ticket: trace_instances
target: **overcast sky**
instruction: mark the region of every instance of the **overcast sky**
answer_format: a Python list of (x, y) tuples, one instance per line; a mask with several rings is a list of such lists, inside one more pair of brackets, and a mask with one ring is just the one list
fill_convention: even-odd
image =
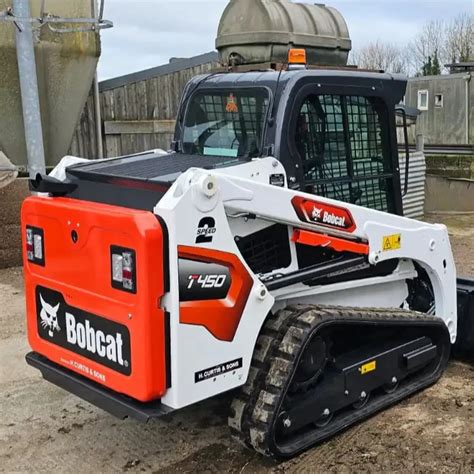
[[(105, 17), (113, 21), (115, 26), (112, 30), (105, 30), (102, 35), (103, 52), (99, 67), (99, 75), (101, 80), (157, 66), (168, 62), (171, 57), (189, 57), (214, 50), (214, 44), (219, 20), (228, 0), (106, 0)], [(335, 7), (346, 17), (355, 49), (373, 40), (382, 39), (401, 44), (408, 42), (426, 21), (434, 19), (450, 19), (461, 13), (474, 11), (474, 0), (331, 0), (326, 3)], [(303, 3), (316, 3), (313, 1), (306, 1)]]

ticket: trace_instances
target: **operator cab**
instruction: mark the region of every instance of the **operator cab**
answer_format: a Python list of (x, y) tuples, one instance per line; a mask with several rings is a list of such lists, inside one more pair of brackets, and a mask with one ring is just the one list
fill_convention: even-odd
[(184, 92), (176, 128), (174, 147), (176, 152), (199, 157), (219, 156), (234, 161), (248, 160), (274, 155), (286, 168), (290, 188), (399, 215), (403, 215), (395, 111), (405, 93), (406, 81), (402, 76), (346, 70), (310, 70), (305, 68), (296, 70), (234, 72), (195, 77), (187, 86)]

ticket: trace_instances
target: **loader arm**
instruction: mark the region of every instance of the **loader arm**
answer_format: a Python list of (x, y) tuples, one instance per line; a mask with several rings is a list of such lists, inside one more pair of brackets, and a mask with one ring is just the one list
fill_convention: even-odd
[[(228, 220), (244, 215), (272, 223), (278, 223), (288, 225), (293, 239), (298, 238), (297, 230), (304, 230), (306, 238), (322, 238), (321, 246), (336, 242), (349, 250), (359, 247), (356, 253), (365, 254), (369, 265), (378, 265), (393, 259), (415, 261), (421, 264), (429, 274), (435, 289), (436, 315), (444, 320), (450, 331), (452, 342), (456, 341), (457, 327), (456, 290), (456, 270), (446, 225), (434, 225), (362, 207), (267, 184), (275, 174), (284, 174), (284, 168), (271, 157), (234, 168), (215, 171), (191, 170), (179, 179), (175, 187), (192, 193), (195, 211), (200, 212), (207, 208), (211, 214), (216, 207), (223, 206)], [(353, 221), (352, 228), (344, 229), (338, 225), (315, 220), (308, 215), (300, 212), (300, 206), (323, 207), (341, 212)], [(215, 179), (216, 194), (210, 197), (199, 187)], [(158, 213), (167, 201), (166, 197), (155, 209)], [(281, 277), (285, 275), (284, 270), (279, 272)], [(293, 273), (295, 269), (290, 267), (289, 273)], [(275, 292), (276, 299), (282, 293)], [(395, 236), (398, 241), (392, 246)]]
[[(172, 362), (173, 386), (163, 400), (165, 404), (176, 408), (207, 397), (243, 384), (248, 376), (249, 362), (253, 353), (256, 339), (266, 317), (262, 312), (276, 311), (292, 303), (305, 303), (320, 301), (324, 304), (335, 304), (368, 307), (402, 307), (407, 296), (405, 280), (416, 277), (415, 262), (427, 272), (433, 286), (436, 316), (445, 322), (453, 344), (457, 336), (456, 272), (447, 230), (444, 225), (433, 225), (268, 184), (275, 175), (286, 177), (283, 166), (275, 159), (265, 158), (230, 168), (212, 171), (192, 169), (182, 175), (155, 208), (154, 212), (165, 220), (170, 234), (170, 265), (171, 281), (178, 281), (180, 256), (185, 248), (188, 254), (193, 247), (208, 248), (211, 253), (222, 252), (239, 256), (242, 266), (253, 278), (253, 287), (236, 328), (232, 345), (224, 344), (212, 336), (203, 318), (198, 316), (194, 325), (183, 325), (182, 306), (172, 295), (179, 292), (178, 282), (164, 300), (166, 309), (171, 315), (173, 358)], [(290, 265), (264, 274), (257, 274), (252, 271), (236, 245), (236, 235), (242, 227), (249, 227), (248, 233), (275, 224), (287, 226), (292, 257)], [(398, 261), (397, 269), (389, 275), (326, 285), (307, 285), (308, 281), (363, 265), (376, 267), (390, 261)], [(352, 256), (332, 263), (326, 270), (320, 266), (301, 268), (295, 256), (295, 246), (298, 240), (313, 246), (327, 246), (339, 248), (343, 256)], [(242, 378), (220, 377), (214, 385), (202, 384), (192, 388), (190, 381), (199, 367), (213, 367), (220, 362), (243, 359)], [(212, 225), (212, 240), (199, 241), (202, 222)], [(207, 349), (190, 357), (189, 344), (196, 344)]]

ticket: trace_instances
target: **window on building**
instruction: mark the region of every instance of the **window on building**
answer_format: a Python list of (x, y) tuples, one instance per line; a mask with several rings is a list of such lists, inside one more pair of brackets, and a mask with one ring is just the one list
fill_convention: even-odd
[(419, 90), (418, 93), (418, 109), (422, 111), (426, 111), (429, 110), (429, 91), (427, 90)]
[(435, 97), (435, 107), (438, 108), (443, 108), (444, 104), (444, 99), (443, 94), (436, 94)]

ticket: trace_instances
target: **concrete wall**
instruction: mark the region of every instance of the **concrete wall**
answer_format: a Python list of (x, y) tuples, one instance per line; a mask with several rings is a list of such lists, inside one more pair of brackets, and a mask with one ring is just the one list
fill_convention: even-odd
[(474, 181), (470, 180), (456, 179), (446, 178), (438, 176), (428, 175), (426, 186), (426, 195), (425, 212), (474, 212)]
[[(430, 76), (410, 79), (408, 84), (405, 102), (407, 106), (418, 107), (418, 91), (426, 89), (429, 93), (428, 110), (422, 112), (417, 122), (417, 133), (424, 134), (426, 145), (468, 145), (466, 138), (466, 107), (469, 111), (469, 144), (474, 144), (474, 77), (469, 82), (469, 104), (466, 103), (466, 80), (467, 74), (451, 74), (453, 75)], [(443, 95), (443, 107), (435, 107), (435, 97), (438, 93)]]
[(469, 179), (474, 181), (474, 155), (428, 155), (426, 158), (428, 175), (429, 174), (441, 176), (448, 178)]
[(22, 257), (21, 241), (20, 218), (21, 205), (23, 201), (29, 194), (28, 187), (28, 183), (26, 179), (20, 179), (0, 190), (0, 268), (6, 268), (21, 265)]

